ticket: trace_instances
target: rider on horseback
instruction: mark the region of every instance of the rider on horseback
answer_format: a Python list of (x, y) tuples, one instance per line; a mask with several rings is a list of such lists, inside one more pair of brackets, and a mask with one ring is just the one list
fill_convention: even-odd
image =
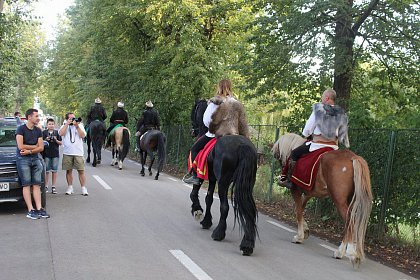
[[(204, 125), (209, 128), (209, 131), (195, 142), (191, 149), (191, 160), (193, 163), (198, 154), (206, 145), (209, 142), (215, 137), (219, 137), (230, 134), (249, 136), (248, 126), (246, 122), (245, 112), (242, 104), (231, 96), (232, 94), (232, 89), (231, 81), (227, 79), (219, 81), (217, 92), (215, 96), (209, 100), (207, 108), (203, 116)], [(188, 174), (184, 177), (183, 182), (190, 184), (199, 184), (200, 180), (197, 175), (195, 170), (191, 169)], [(192, 175), (189, 178), (188, 175)]]
[[(128, 121), (128, 114), (124, 109), (124, 103), (120, 102), (118, 102), (117, 105), (117, 109), (113, 111), (113, 112), (110, 119), (110, 125), (106, 132), (107, 135), (110, 135), (109, 134), (114, 128), (116, 126), (119, 124), (125, 127), (127, 125)], [(110, 144), (110, 140), (108, 136), (107, 146), (111, 145)]]
[(91, 107), (89, 112), (87, 116), (87, 125), (85, 126), (89, 127), (89, 124), (93, 121), (98, 120), (102, 122), (104, 122), (104, 121), (107, 117), (105, 109), (101, 103), (101, 101), (99, 97), (98, 96), (95, 100), (95, 105)]
[(160, 130), (160, 119), (158, 111), (153, 108), (153, 104), (150, 100), (145, 103), (146, 107), (145, 111), (143, 111), (142, 115), (138, 122), (137, 121), (136, 130), (136, 141), (137, 145), (136, 149), (139, 150), (139, 143), (141, 135), (142, 135), (149, 130), (155, 129), (156, 130)]
[(321, 99), (321, 103), (314, 104), (312, 113), (307, 121), (302, 133), (306, 137), (311, 140), (293, 150), (290, 157), (282, 170), (282, 174), (279, 178), (279, 185), (290, 189), (292, 185), (291, 179), (297, 160), (304, 155), (315, 150), (326, 147), (330, 147), (337, 151), (338, 147), (338, 142), (343, 143), (348, 149), (349, 145), (348, 134), (348, 117), (344, 110), (339, 106), (335, 105), (336, 93), (333, 89), (328, 89), (323, 92)]

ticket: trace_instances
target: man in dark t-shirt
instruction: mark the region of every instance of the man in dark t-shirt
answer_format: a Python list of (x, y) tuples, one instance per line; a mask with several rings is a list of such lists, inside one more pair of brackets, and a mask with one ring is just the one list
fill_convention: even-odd
[(59, 158), (59, 147), (62, 143), (62, 137), (58, 134), (58, 130), (55, 130), (55, 123), (54, 119), (50, 118), (47, 121), (47, 128), (42, 132), (42, 136), (44, 140), (48, 141), (49, 145), (44, 148), (43, 156), (46, 168), (45, 185), (48, 192), (48, 188), (49, 174), (51, 173), (52, 180), (51, 191), (52, 195), (57, 193), (55, 185), (56, 185), (56, 181), (58, 168)]
[[(45, 210), (41, 208), (41, 192), (40, 188), (42, 181), (43, 164), (42, 163), (42, 159), (37, 155), (44, 150), (42, 135), (42, 131), (38, 127), (40, 119), (37, 109), (28, 109), (25, 114), (28, 121), (25, 125), (19, 126), (16, 131), (17, 155), (17, 167), (18, 173), (23, 189), (23, 196), (28, 209), (26, 217), (31, 219), (48, 218), (50, 217)], [(31, 195), (31, 185), (33, 188), (32, 193), (36, 208), (33, 207)]]

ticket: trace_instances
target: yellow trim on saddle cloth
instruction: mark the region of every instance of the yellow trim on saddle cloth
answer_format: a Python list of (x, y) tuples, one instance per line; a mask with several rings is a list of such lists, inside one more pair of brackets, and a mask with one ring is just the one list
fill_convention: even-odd
[(314, 169), (320, 159), (325, 153), (325, 152), (319, 155), (317, 160), (315, 162), (312, 167), (310, 179), (309, 184), (307, 184), (296, 177), (292, 175), (292, 178), (306, 186), (310, 187), (312, 184)]
[(196, 168), (196, 172), (202, 175), (206, 175), (207, 169), (207, 165), (208, 165), (207, 163), (204, 165), (205, 167), (204, 171), (200, 170), (198, 166), (196, 161), (194, 159), (194, 163), (197, 167)]

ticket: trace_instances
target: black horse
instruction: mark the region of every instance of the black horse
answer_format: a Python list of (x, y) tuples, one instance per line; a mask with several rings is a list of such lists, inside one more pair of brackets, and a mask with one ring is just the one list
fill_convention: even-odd
[[(218, 242), (224, 239), (227, 226), (226, 221), (229, 209), (228, 198), (228, 193), (229, 187), (232, 182), (232, 191), (233, 195), (232, 202), (234, 208), (235, 218), (243, 228), (244, 236), (240, 245), (240, 249), (243, 255), (252, 255), (257, 233), (257, 211), (254, 199), (252, 194), (256, 178), (257, 164), (257, 154), (254, 144), (247, 138), (240, 135), (229, 135), (219, 138), (214, 148), (208, 156), (208, 163), (209, 185), (207, 194), (205, 199), (206, 205), (206, 209), (204, 218), (200, 223), (204, 229), (209, 229), (212, 225), (212, 220), (211, 209), (216, 182), (218, 182), (218, 193), (220, 200), (220, 218), (219, 223), (212, 233), (212, 238)], [(198, 196), (201, 183), (198, 185), (193, 185), (193, 189), (190, 196), (192, 202), (191, 211), (193, 215), (196, 219), (200, 219), (203, 211)]]
[(208, 130), (208, 128), (204, 125), (203, 121), (203, 117), (204, 113), (207, 108), (207, 101), (204, 99), (197, 99), (192, 109), (191, 114), (191, 120), (192, 128), (191, 135), (194, 137), (198, 138), (205, 134)]
[(87, 163), (91, 162), (90, 161), (91, 145), (92, 143), (93, 154), (94, 158), (93, 159), (92, 166), (96, 168), (96, 165), (101, 163), (101, 150), (106, 138), (106, 128), (104, 123), (98, 120), (95, 120), (90, 123), (87, 134), (86, 139), (87, 137), (87, 142), (88, 150), (87, 152), (88, 156), (86, 160)]
[(166, 142), (166, 137), (162, 131), (156, 130), (150, 130), (141, 136), (139, 146), (140, 150), (139, 150), (141, 162), (142, 167), (141, 168), (140, 175), (145, 176), (144, 166), (146, 162), (147, 154), (151, 160), (148, 170), (151, 177), (152, 173), (151, 169), (155, 159), (154, 151), (157, 151), (158, 157), (158, 162), (157, 173), (154, 179), (158, 180), (159, 175), (162, 170), (166, 155), (166, 150), (165, 146)]

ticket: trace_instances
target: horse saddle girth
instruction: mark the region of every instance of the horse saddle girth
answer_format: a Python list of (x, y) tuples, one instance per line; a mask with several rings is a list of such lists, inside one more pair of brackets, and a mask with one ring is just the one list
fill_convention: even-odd
[(334, 149), (326, 146), (325, 148), (321, 148), (309, 153), (304, 155), (300, 158), (298, 160), (294, 169), (291, 180), (294, 184), (306, 190), (310, 191), (314, 187), (319, 166), (320, 160), (324, 154)]

